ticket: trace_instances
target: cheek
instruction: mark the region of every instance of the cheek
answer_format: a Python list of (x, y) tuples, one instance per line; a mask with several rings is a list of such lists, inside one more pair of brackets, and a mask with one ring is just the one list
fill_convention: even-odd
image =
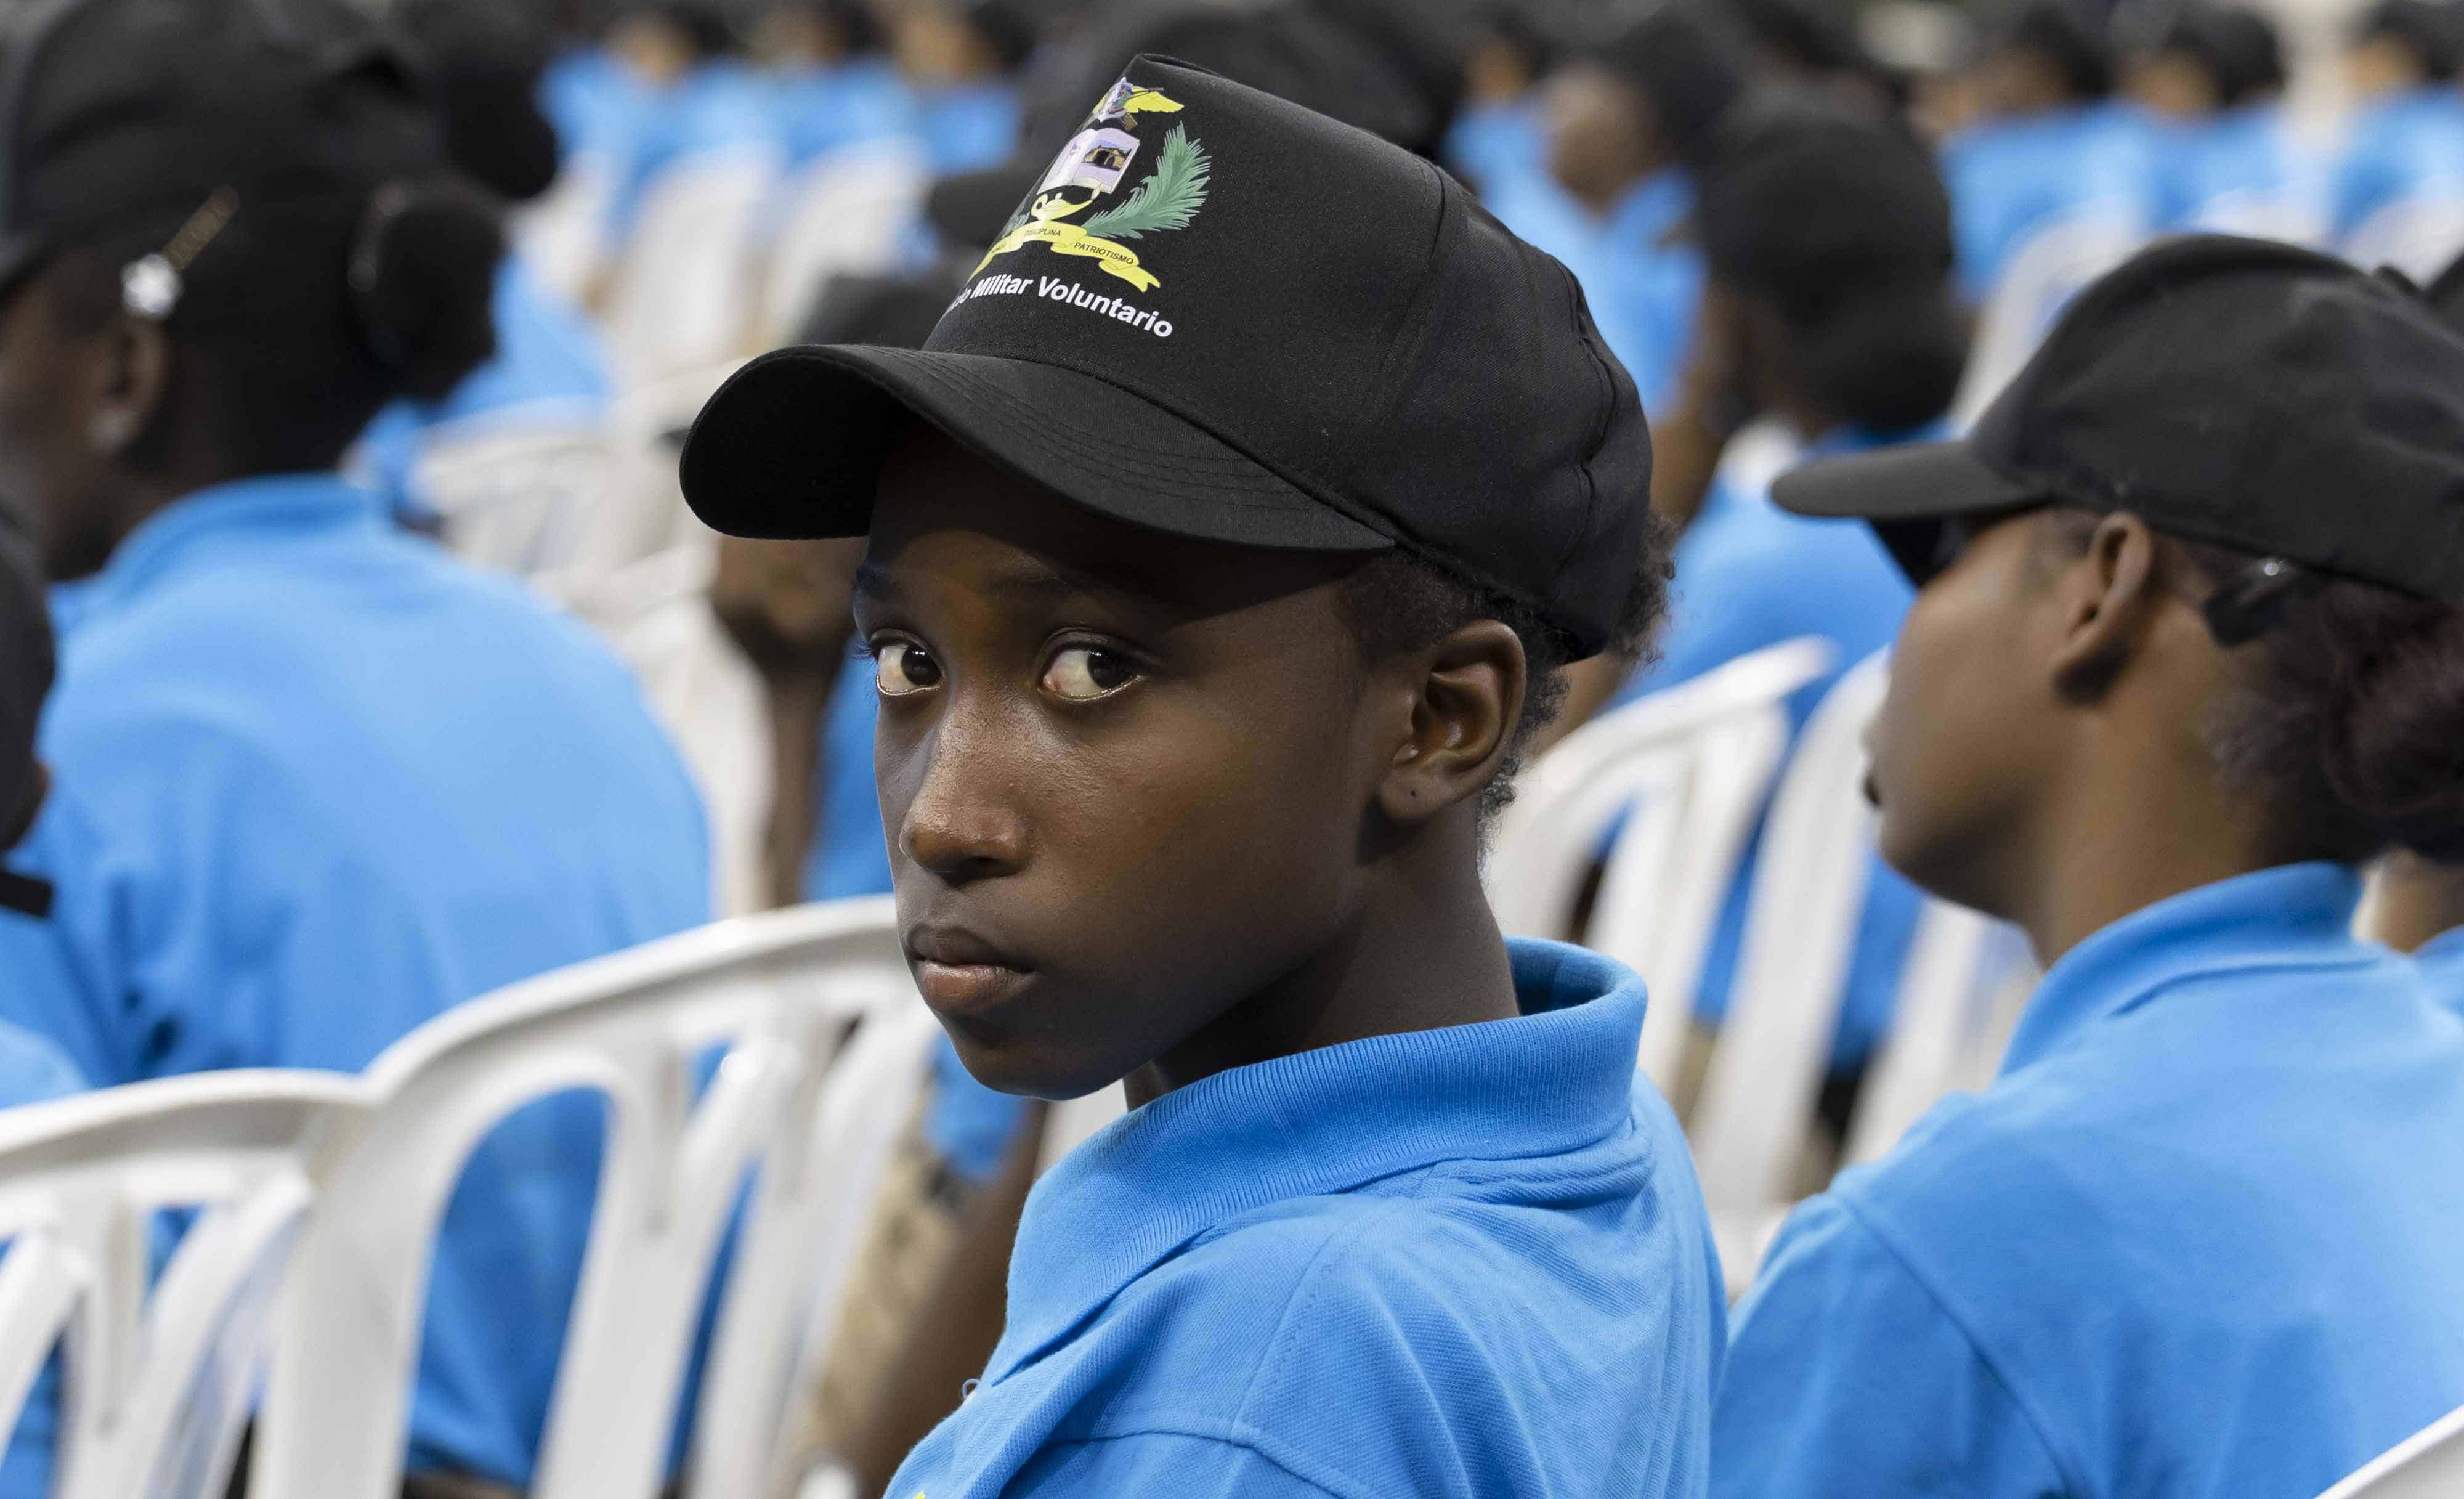
[(1970, 821), (1997, 775), (1995, 766), (2013, 733), (2024, 733), (2013, 700), (2015, 650), (2004, 623), (1961, 595), (1927, 595), (1913, 608), (1894, 652), (1891, 684), (1874, 729), (1874, 781), (1881, 804), (1883, 851), (1893, 864), (1918, 874), (1926, 849)]

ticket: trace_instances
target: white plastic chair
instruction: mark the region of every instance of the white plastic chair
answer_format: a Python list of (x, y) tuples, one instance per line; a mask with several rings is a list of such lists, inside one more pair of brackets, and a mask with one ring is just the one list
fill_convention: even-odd
[(2464, 1492), (2464, 1408), (2458, 1409), (2329, 1489), (2321, 1499), (2453, 1499)]
[(1639, 1063), (1663, 1090), (1674, 1083), (1704, 959), (1741, 856), (1790, 742), (1787, 698), (1830, 669), (1837, 653), (1828, 642), (1809, 637), (1757, 652), (1683, 685), (1645, 697), (1578, 729), (1530, 770), (1500, 824), (1486, 870), (1490, 898), (1503, 927), (1511, 935), (1553, 937), (1564, 934), (1573, 902), (1611, 826), (1627, 819), (1610, 858), (1584, 941), (1640, 972), (1652, 997)]
[(599, 153), (582, 153), (568, 159), (547, 194), (514, 213), (511, 226), (513, 242), (533, 274), (549, 292), (569, 304), (582, 302), (606, 255), (606, 225), (617, 176), (612, 163)]
[[(275, 1290), (315, 1201), (310, 1161), (324, 1139), (360, 1119), (366, 1091), (358, 1079), (324, 1073), (237, 1071), (204, 1074), (99, 1091), (0, 1113), (0, 1235), (13, 1240), (0, 1265), (0, 1435), (15, 1427), (34, 1380), (57, 1345), (63, 1349), (59, 1436), (52, 1492), (58, 1499), (221, 1499), (248, 1416), (272, 1328)], [(159, 1278), (152, 1278), (154, 1215), (160, 1210), (203, 1208)]]
[(2421, 285), (2429, 285), (2464, 249), (2464, 182), (2456, 182), (2389, 204), (2354, 228), (2338, 249), (2344, 258), (2365, 268), (2394, 267)]
[[(1788, 1177), (1810, 1123), (1834, 1039), (1869, 884), (1877, 818), (1859, 791), (1866, 764), (1862, 737), (1888, 686), (1887, 658), (1878, 654), (1843, 676), (1807, 723), (1771, 805), (1727, 1014), (1694, 1123), (1695, 1156), (1732, 1293), (1742, 1290), (1789, 1206)], [(1903, 977), (1900, 1014), (1875, 1078), (1881, 1113), (1871, 1127), (1852, 1122), (1852, 1137), (1878, 1153), (1947, 1090), (1975, 1025), (1977, 993), (1991, 976), (1991, 924), (1970, 913), (1929, 904)]]
[(710, 152), (671, 166), (647, 190), (625, 254), (607, 319), (612, 354), (623, 382), (639, 386), (738, 353), (754, 304), (752, 253), (759, 210), (778, 176), (778, 154), (768, 148), (747, 147)]
[[(399, 1487), (431, 1240), (471, 1151), (511, 1112), (573, 1088), (604, 1092), (611, 1119), (595, 1216), (532, 1489), (533, 1499), (650, 1499), (663, 1483), (672, 1419), (709, 1275), (748, 1169), (762, 1166), (762, 1183), (744, 1230), (746, 1288), (730, 1295), (715, 1370), (735, 1408), (715, 1438), (739, 1445), (707, 1464), (759, 1472), (771, 1462), (778, 1413), (805, 1371), (779, 1365), (785, 1347), (807, 1358), (820, 1336), (791, 1319), (829, 1314), (828, 1290), (842, 1275), (862, 1192), (919, 1093), (929, 1027), (898, 947), (889, 900), (815, 907), (726, 923), (539, 979), (453, 1010), (382, 1055), (366, 1073), (373, 1113), (336, 1151), (324, 1174), (324, 1205), (300, 1245), (285, 1297), (250, 1491), (258, 1499), (387, 1499)], [(695, 1059), (723, 1045), (726, 1056), (696, 1102)], [(819, 1226), (825, 1243), (797, 1245)], [(786, 1322), (764, 1333), (747, 1319)]]
[(774, 342), (790, 342), (803, 323), (821, 288), (833, 274), (877, 274), (891, 269), (898, 257), (901, 232), (917, 213), (930, 180), (929, 163), (912, 141), (892, 140), (848, 147), (819, 159), (781, 193), (787, 209), (773, 249), (762, 294), (761, 325)]
[(480, 566), (525, 578), (570, 570), (579, 562), (597, 515), (619, 497), (623, 467), (596, 412), (575, 411), (540, 412), (514, 420), (494, 420), (436, 433), (419, 461), (413, 482), (443, 522), (445, 539), (457, 554)]
[(1963, 430), (1976, 419), (2025, 364), (2061, 311), (2078, 293), (2129, 257), (2145, 239), (2132, 212), (2116, 205), (2091, 205), (2036, 231), (2013, 255), (1980, 311), (1969, 364), (1952, 413)]

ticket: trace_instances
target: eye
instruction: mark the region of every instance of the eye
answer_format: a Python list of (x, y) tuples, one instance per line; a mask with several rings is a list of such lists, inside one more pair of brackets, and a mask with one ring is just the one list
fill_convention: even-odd
[(894, 640), (882, 643), (874, 651), (877, 673), (877, 688), (881, 695), (893, 698), (910, 696), (939, 685), (942, 674), (938, 664), (918, 646), (911, 642)]
[(1137, 671), (1127, 656), (1096, 647), (1078, 646), (1066, 648), (1055, 654), (1041, 683), (1045, 690), (1066, 700), (1084, 701), (1104, 697), (1126, 687), (1137, 677)]

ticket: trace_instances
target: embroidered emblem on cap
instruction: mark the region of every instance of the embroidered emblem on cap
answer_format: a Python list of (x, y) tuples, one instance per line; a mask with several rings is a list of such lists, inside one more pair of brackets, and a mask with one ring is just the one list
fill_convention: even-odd
[(1041, 243), (1057, 254), (1095, 259), (1104, 272), (1147, 292), (1161, 282), (1122, 241), (1188, 228), (1206, 201), (1212, 163), (1200, 144), (1177, 123), (1156, 153), (1154, 170), (1122, 201), (1079, 222), (1066, 222), (1090, 209), (1117, 189), (1144, 147), (1137, 131), (1140, 115), (1179, 113), (1184, 106), (1155, 90), (1140, 87), (1124, 78), (1107, 95), (1085, 128), (1065, 146), (1029, 200), (976, 268), (979, 274), (996, 258)]

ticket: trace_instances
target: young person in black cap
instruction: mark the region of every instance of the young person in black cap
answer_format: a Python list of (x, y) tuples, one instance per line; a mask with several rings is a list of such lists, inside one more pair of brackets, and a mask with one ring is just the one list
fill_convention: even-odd
[(2347, 93), (2356, 100), (2329, 186), (2331, 243), (2358, 264), (2393, 264), (2425, 283), (2441, 271), (2464, 242), (2464, 99), (2457, 97), (2458, 69), (2464, 69), (2464, 9), (2447, 0), (2383, 0), (2362, 15), (2351, 31), (2345, 64)]
[(737, 535), (868, 537), (856, 617), (879, 673), (877, 774), (910, 963), (971, 1071), (1007, 1092), (1066, 1099), (1125, 1080), (1134, 1110), (1044, 1179), (1019, 1230), (1003, 1339), (968, 1401), (909, 1458), (891, 1489), (908, 1495), (1696, 1493), (1724, 1312), (1698, 1193), (1674, 1121), (1633, 1069), (1643, 999), (1629, 975), (1576, 950), (1502, 940), (1479, 885), (1480, 827), (1573, 658), (1635, 648), (1659, 612), (1666, 563), (1647, 508), (1649, 439), (1630, 380), (1606, 353), (1566, 270), (1511, 237), (1433, 165), (1369, 136), (1210, 75), (1144, 57), (1100, 101), (920, 351), (814, 347), (756, 361), (701, 415), (684, 455), (686, 495), (713, 526)]
[(1685, 4), (1665, 4), (1587, 48), (1551, 77), (1545, 89), (1551, 183), (1501, 180), (1482, 185), (1485, 202), (1518, 233), (1565, 261), (1580, 279), (1612, 346), (1634, 373), (1647, 408), (1659, 413), (1670, 400), (1690, 342), (1702, 265), (1681, 231), (1693, 204), (1693, 172), (1709, 153), (1720, 124), (1745, 97), (1748, 75), (1734, 37)]
[[(1710, 272), (1695, 374), (1677, 420), (1702, 422), (1731, 413), (1766, 412), (1781, 420), (1812, 459), (1940, 438), (1967, 357), (1967, 321), (1954, 285), (1949, 204), (1929, 154), (1908, 134), (1826, 97), (1770, 99), (1737, 121), (1703, 185), (1695, 225)], [(1767, 490), (1724, 476), (1710, 484), (1676, 552), (1676, 603), (1654, 665), (1626, 679), (1605, 661), (1576, 667), (1573, 707), (1584, 709), (1680, 685), (1754, 651), (1811, 635), (1834, 644), (1837, 667), (1790, 699), (1791, 718), (1800, 727), (1840, 675), (1889, 645), (1910, 602), (1906, 582), (1866, 526), (1790, 516), (1771, 504)], [(1835, 1135), (1809, 1155), (1815, 1188), (1829, 1176), (1863, 1069), (1890, 1018), (1920, 902), (1902, 879), (1878, 870), (1846, 983), (1824, 1115)], [(1696, 998), (1698, 1030), (1679, 1108), (1683, 1110), (1708, 1063), (1712, 1032), (1725, 1016), (1759, 852), (1749, 850), (1706, 958)]]
[[(35, 724), (54, 675), (53, 635), (34, 555), (6, 500), (0, 500), (0, 909), (38, 921), (48, 915), (54, 893), (46, 882), (9, 871), (6, 855), (32, 827), (43, 802), (48, 777), (35, 756)], [(47, 1371), (27, 1398), (13, 1432), (0, 1432), (0, 1499), (44, 1499), (48, 1495), (57, 1420), (56, 1378)], [(0, 1110), (82, 1091), (84, 1081), (56, 1047), (15, 1025), (0, 1021)], [(34, 977), (0, 970), (0, 990)]]
[(1852, 1171), (1789, 1220), (1740, 1315), (1715, 1422), (1714, 1492), (1765, 1499), (1823, 1494), (2312, 1496), (2464, 1400), (2464, 1205), (2451, 1143), (2464, 1137), (2464, 1024), (2433, 1003), (2411, 964), (2352, 936), (2362, 863), (2395, 846), (2445, 860), (2464, 854), (2464, 347), (2413, 291), (2311, 252), (2252, 240), (2194, 236), (2145, 253), (2085, 292), (1966, 441), (1830, 460), (1783, 478), (1776, 497), (1801, 514), (1868, 518), (1921, 586), (1871, 739), (1885, 856), (1935, 893), (2018, 923), (2048, 968), (1991, 1089), (1940, 1105), (1883, 1163)]
[[(491, 349), (490, 295), (503, 247), (492, 204), (450, 172), (434, 121), (385, 32), (341, 0), (68, 0), (7, 12), (0, 54), (0, 489), (28, 507), (45, 565), (64, 589), (60, 679), (41, 729), (56, 789), (13, 869), (57, 887), (48, 921), (0, 915), (0, 1013), (59, 1043), (98, 1085), (243, 1066), (359, 1070), (387, 1046), (454, 1004), (508, 983), (700, 924), (710, 912), (708, 833), (693, 784), (627, 672), (576, 625), (392, 526), (380, 497), (332, 472), (354, 436), (389, 399), (444, 394)], [(528, 1481), (594, 1197), (601, 1109), (570, 1096), (519, 1114), (480, 1150), (440, 1228), (411, 1423), (410, 1466), (518, 1488)]]
[(2159, 229), (2168, 231), (2203, 230), (2313, 242), (2324, 234), (2324, 209), (2304, 183), (2288, 123), (2277, 106), (2287, 78), (2281, 44), (2274, 24), (2252, 9), (2190, 0), (2168, 11), (2145, 35), (2127, 72), (2127, 92), (2153, 124)]

